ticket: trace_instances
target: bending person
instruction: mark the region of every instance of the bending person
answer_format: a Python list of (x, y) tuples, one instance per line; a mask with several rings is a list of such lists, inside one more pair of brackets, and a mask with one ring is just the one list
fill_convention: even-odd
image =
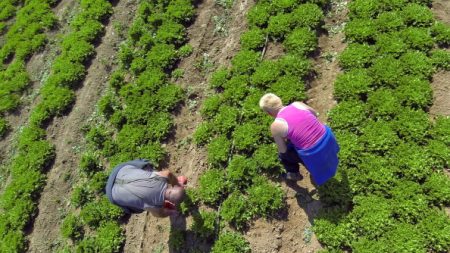
[(270, 128), (273, 137), (278, 147), (279, 157), (287, 172), (286, 179), (293, 180), (298, 180), (302, 178), (299, 172), (298, 162), (304, 164), (313, 177), (314, 182), (319, 186), (335, 175), (338, 164), (338, 158), (339, 146), (330, 128), (319, 121), (315, 110), (303, 103), (299, 102), (295, 102), (284, 107), (282, 101), (279, 97), (271, 93), (267, 93), (260, 99), (259, 104), (262, 109), (275, 119)]
[(155, 217), (164, 217), (177, 214), (176, 206), (181, 203), (185, 196), (184, 184), (186, 183), (186, 179), (182, 176), (177, 178), (173, 173), (168, 170), (158, 171), (154, 171), (152, 166), (145, 160), (134, 160), (117, 165), (109, 177), (106, 188), (106, 192), (111, 202), (120, 207), (127, 213), (139, 213), (145, 211), (150, 211)]

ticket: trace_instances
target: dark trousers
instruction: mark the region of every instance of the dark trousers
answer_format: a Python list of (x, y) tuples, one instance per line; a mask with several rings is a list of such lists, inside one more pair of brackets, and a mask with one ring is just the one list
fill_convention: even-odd
[(287, 149), (285, 153), (278, 153), (278, 157), (280, 161), (284, 167), (286, 171), (286, 172), (299, 173), (299, 163), (304, 164), (300, 157), (299, 157), (295, 148), (290, 142), (287, 146)]

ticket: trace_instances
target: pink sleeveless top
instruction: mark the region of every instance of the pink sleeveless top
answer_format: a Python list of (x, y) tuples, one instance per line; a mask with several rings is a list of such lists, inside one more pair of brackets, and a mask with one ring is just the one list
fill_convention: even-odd
[(305, 109), (299, 109), (291, 104), (280, 111), (277, 115), (276, 120), (284, 120), (288, 126), (288, 130), (286, 138), (290, 140), (293, 145), (300, 149), (307, 149), (315, 145), (320, 138), (324, 135), (326, 131), (325, 127), (316, 117), (313, 113)]

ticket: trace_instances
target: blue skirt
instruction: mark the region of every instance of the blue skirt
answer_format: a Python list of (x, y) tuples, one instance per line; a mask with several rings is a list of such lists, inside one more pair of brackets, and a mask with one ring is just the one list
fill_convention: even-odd
[(297, 153), (304, 163), (305, 166), (312, 176), (314, 181), (317, 185), (322, 185), (336, 174), (337, 169), (339, 161), (337, 155), (340, 149), (340, 148), (331, 130), (328, 126), (325, 126), (326, 132), (322, 138), (313, 146), (307, 149), (297, 149)]

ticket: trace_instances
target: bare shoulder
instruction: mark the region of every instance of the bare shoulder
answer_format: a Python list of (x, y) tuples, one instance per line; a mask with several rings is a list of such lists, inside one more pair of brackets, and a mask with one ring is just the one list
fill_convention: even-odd
[(275, 120), (271, 125), (271, 130), (272, 136), (278, 136), (283, 137), (286, 135), (287, 129), (287, 124), (285, 121), (279, 120)]

